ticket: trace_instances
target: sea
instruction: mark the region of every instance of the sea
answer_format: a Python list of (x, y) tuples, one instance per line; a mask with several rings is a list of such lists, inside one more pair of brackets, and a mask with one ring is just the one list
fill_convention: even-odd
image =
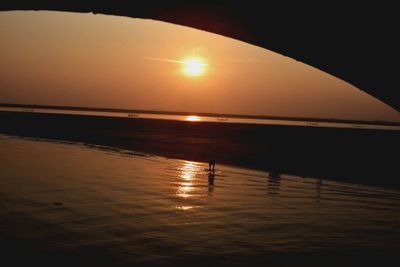
[(73, 142), (41, 139), (0, 134), (0, 253), (5, 266), (368, 266), (399, 266), (400, 238), (400, 189), (349, 183), (234, 167), (217, 163), (215, 171), (209, 171), (207, 163), (162, 157), (131, 150)]

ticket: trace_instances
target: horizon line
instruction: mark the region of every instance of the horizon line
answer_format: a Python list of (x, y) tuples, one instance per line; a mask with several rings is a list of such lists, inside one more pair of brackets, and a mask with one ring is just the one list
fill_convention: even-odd
[(328, 122), (339, 122), (363, 124), (369, 123), (373, 123), (383, 125), (391, 125), (400, 126), (400, 122), (393, 121), (375, 120), (340, 119), (338, 118), (304, 117), (282, 116), (260, 114), (262, 115), (248, 114), (234, 114), (222, 113), (200, 112), (171, 111), (155, 110), (127, 109), (129, 108), (114, 108), (73, 106), (37, 104), (5, 103), (0, 103), (0, 107), (28, 108), (33, 108), (69, 110), (102, 111), (136, 113), (158, 114), (181, 115), (191, 115), (206, 116), (219, 117), (242, 118), (264, 119), (279, 120), (305, 121)]

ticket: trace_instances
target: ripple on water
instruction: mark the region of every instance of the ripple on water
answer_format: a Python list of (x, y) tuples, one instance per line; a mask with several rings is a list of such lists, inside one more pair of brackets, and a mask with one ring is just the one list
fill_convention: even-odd
[(12, 240), (29, 240), (44, 251), (55, 250), (61, 251), (82, 250), (89, 246), (105, 251), (122, 262), (151, 262), (166, 263), (175, 260), (214, 258), (217, 263), (221, 259), (240, 259), (252, 257), (262, 261), (272, 253), (317, 253), (342, 249), (353, 251), (376, 249), (390, 251), (400, 249), (400, 191), (383, 188), (250, 170), (220, 165), (214, 176), (210, 176), (205, 163), (170, 159), (139, 153), (101, 147), (16, 138), (0, 135), (1, 155), (0, 204), (1, 226), (0, 235)]

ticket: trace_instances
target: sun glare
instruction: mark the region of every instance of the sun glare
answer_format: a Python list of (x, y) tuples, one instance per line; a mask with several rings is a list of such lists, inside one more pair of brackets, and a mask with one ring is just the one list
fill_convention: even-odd
[(199, 76), (205, 73), (206, 69), (208, 65), (200, 58), (191, 57), (184, 60), (183, 61), (183, 73), (188, 76)]

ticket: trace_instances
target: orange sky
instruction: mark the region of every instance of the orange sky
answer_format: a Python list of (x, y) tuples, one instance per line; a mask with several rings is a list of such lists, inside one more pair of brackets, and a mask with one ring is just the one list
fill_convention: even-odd
[[(316, 69), (279, 54), (229, 38), (182, 26), (156, 21), (102, 15), (37, 11), (0, 12), (0, 102), (140, 109), (155, 110), (224, 113), (306, 117), (400, 121), (400, 113), (351, 85)], [(206, 73), (199, 76), (187, 76), (182, 71), (182, 60), (190, 56), (201, 57), (207, 65)]]

